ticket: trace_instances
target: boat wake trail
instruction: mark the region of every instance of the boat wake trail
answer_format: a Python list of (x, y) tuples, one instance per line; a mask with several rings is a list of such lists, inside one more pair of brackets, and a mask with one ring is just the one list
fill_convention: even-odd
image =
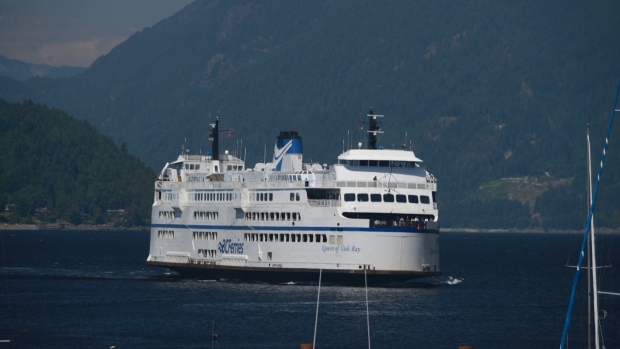
[(445, 284), (450, 285), (457, 285), (463, 282), (464, 280), (463, 278), (459, 279), (460, 278), (455, 278), (451, 276), (448, 276), (448, 278), (442, 282)]
[(88, 280), (116, 280), (139, 281), (182, 281), (181, 277), (177, 275), (168, 273), (155, 273), (142, 270), (110, 271), (90, 271), (67, 269), (14, 268), (0, 268), (0, 276), (12, 279), (55, 279)]

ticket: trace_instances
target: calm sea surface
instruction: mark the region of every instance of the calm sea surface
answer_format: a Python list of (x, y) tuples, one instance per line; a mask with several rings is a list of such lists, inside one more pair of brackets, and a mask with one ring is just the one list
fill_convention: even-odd
[[(15, 337), (14, 346), (0, 343), (0, 348), (120, 348), (211, 348), (212, 328), (218, 335), (217, 348), (299, 348), (301, 343), (313, 343), (318, 284), (245, 284), (229, 282), (186, 280), (167, 270), (146, 266), (149, 241), (148, 232), (52, 231), (17, 232), (1, 231), (0, 269), (0, 340)], [(460, 345), (470, 345), (476, 348), (558, 348), (569, 300), (574, 270), (565, 266), (576, 263), (581, 234), (497, 234), (441, 233), (441, 260), (444, 276), (399, 286), (368, 289), (371, 348), (456, 348)], [(315, 348), (368, 348), (365, 288), (322, 285)], [(602, 290), (620, 292), (620, 236), (597, 235), (603, 263), (615, 266), (599, 270)], [(602, 322), (606, 348), (620, 348), (620, 297), (602, 296), (601, 303), (608, 316)], [(576, 302), (568, 347), (581, 348), (585, 330), (586, 298), (583, 294)]]

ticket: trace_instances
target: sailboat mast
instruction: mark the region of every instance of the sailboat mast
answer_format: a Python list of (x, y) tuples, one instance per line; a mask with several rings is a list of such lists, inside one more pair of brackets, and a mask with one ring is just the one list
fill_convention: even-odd
[(600, 165), (597, 176), (596, 186), (594, 188), (586, 227), (580, 251), (577, 267), (573, 281), (571, 295), (565, 321), (564, 327), (561, 338), (560, 349), (566, 348), (567, 335), (570, 325), (570, 317), (574, 303), (577, 286), (580, 274), (580, 270), (583, 264), (584, 251), (586, 248), (592, 221), (592, 217), (595, 206), (604, 164), (608, 145), (615, 114), (616, 111), (620, 111), (617, 108), (618, 97), (620, 96), (620, 80), (619, 82), (613, 108), (610, 117), (609, 123), (602, 154)]
[[(588, 349), (591, 349), (592, 339), (591, 341), (592, 323), (592, 292), (591, 259), (588, 254), (587, 265), (588, 270), (587, 285), (587, 297), (588, 303), (587, 310), (588, 314), (587, 331), (588, 339), (587, 341)], [(589, 214), (589, 210), (591, 203), (591, 165), (590, 167), (591, 160), (589, 135), (590, 131), (590, 126), (588, 122), (587, 129), (586, 143), (587, 149), (586, 163), (587, 175), (587, 214)], [(588, 241), (587, 251), (591, 251), (591, 237)]]
[[(600, 337), (599, 333), (600, 327), (598, 305), (598, 292), (596, 264), (595, 243), (594, 222), (592, 213), (590, 223), (591, 227), (590, 242), (590, 253), (591, 269), (593, 297), (593, 308), (595, 336), (595, 349), (600, 349), (599, 339)], [(592, 205), (592, 189), (591, 166), (590, 140), (589, 135), (589, 124), (588, 127), (587, 137), (588, 159), (588, 179), (590, 204)]]

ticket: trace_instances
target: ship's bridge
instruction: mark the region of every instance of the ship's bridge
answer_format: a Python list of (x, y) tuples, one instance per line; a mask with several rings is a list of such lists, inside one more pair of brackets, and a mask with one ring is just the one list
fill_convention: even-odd
[(400, 150), (396, 149), (351, 149), (341, 154), (338, 158), (338, 163), (344, 165), (368, 167), (388, 167), (411, 168), (419, 167), (418, 164), (424, 161), (416, 157), (413, 151)]

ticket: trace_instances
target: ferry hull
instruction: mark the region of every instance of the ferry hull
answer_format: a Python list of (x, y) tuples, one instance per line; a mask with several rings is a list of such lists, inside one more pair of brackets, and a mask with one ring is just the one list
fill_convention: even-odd
[[(176, 271), (184, 277), (206, 280), (216, 280), (262, 282), (278, 284), (293, 282), (309, 283), (318, 282), (320, 270), (316, 269), (307, 269), (263, 267), (248, 267), (244, 268), (215, 265), (191, 264), (181, 265), (177, 263), (155, 262), (148, 262), (153, 266), (164, 267)], [(359, 270), (339, 270), (329, 269), (322, 272), (321, 281), (339, 285), (362, 286), (367, 282), (369, 286), (388, 286), (394, 283), (401, 283), (416, 279), (440, 276), (442, 272), (422, 271), (393, 271)], [(366, 281), (364, 276), (366, 271)]]

